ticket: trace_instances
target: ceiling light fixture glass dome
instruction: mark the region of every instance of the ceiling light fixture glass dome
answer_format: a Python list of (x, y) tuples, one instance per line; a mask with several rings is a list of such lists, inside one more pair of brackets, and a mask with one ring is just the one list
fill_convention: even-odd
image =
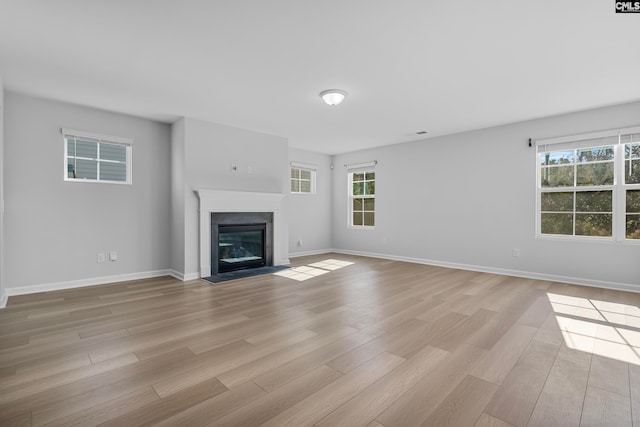
[(347, 92), (342, 90), (334, 89), (330, 89), (323, 91), (319, 94), (325, 103), (331, 106), (339, 105), (346, 98)]

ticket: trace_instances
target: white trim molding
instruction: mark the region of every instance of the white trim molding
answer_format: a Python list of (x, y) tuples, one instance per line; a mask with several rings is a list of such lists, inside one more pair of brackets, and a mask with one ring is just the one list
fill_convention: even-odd
[(363, 162), (350, 164), (346, 164), (344, 165), (347, 170), (352, 171), (357, 171), (366, 169), (370, 168), (374, 168), (378, 164), (377, 160), (373, 160), (371, 161)]
[(291, 161), (290, 164), (291, 167), (294, 168), (304, 169), (312, 171), (317, 171), (319, 167), (315, 164), (313, 164), (298, 162)]
[(133, 138), (110, 135), (80, 130), (65, 128), (61, 128), (61, 133), (65, 136), (85, 137), (97, 140), (108, 142), (114, 142), (128, 145), (132, 145), (134, 141)]
[(557, 137), (541, 138), (535, 139), (535, 146), (546, 145), (561, 144), (569, 142), (588, 140), (618, 136), (624, 134), (640, 133), (640, 126), (634, 126), (623, 128), (613, 129), (570, 135), (566, 135)]
[(170, 276), (171, 276), (181, 281), (188, 281), (195, 280), (200, 278), (200, 276), (197, 272), (195, 273), (182, 273), (172, 269), (168, 271)]

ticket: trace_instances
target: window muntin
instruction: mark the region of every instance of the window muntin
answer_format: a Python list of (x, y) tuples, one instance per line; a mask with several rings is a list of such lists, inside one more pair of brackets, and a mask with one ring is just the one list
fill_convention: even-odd
[(625, 150), (625, 156), (624, 160), (625, 166), (624, 174), (625, 184), (640, 184), (640, 133), (636, 134), (625, 135), (621, 138), (621, 142), (624, 144)]
[(614, 146), (604, 146), (583, 149), (567, 150), (555, 152), (551, 151), (540, 153), (541, 175), (541, 185), (546, 188), (603, 185), (612, 185), (614, 181)]
[(569, 151), (547, 152), (540, 154), (541, 174), (541, 183), (542, 187), (561, 187), (574, 185), (575, 171), (575, 150)]
[(613, 241), (627, 241), (640, 240), (640, 134), (603, 132), (597, 138), (585, 139), (567, 137), (556, 143), (538, 146), (537, 227), (538, 235), (571, 238), (590, 238)]
[(541, 192), (541, 230), (543, 234), (608, 237), (612, 236), (613, 203), (613, 191), (564, 191), (560, 192)]
[(290, 189), (291, 193), (298, 194), (315, 194), (315, 180), (316, 170), (308, 169), (300, 167), (292, 166), (290, 170)]
[(640, 239), (640, 190), (626, 190), (626, 205), (625, 228), (625, 237), (628, 239)]
[(109, 137), (97, 137), (93, 134), (83, 134), (75, 130), (74, 132), (64, 132), (65, 157), (65, 180), (72, 181), (116, 183), (131, 184), (131, 143), (119, 142), (123, 138), (112, 137), (113, 140), (105, 139)]
[(625, 198), (625, 238), (628, 239), (640, 240), (640, 133), (632, 133), (621, 136), (621, 143), (624, 144), (624, 168)]
[(375, 227), (375, 170), (353, 172), (349, 173), (350, 203), (350, 225), (353, 227)]

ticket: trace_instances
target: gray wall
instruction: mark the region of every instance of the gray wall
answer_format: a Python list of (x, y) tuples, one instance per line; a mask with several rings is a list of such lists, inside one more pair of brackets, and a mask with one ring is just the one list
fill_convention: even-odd
[[(174, 152), (181, 150), (184, 156), (184, 163), (179, 166), (181, 170), (174, 168), (173, 183), (178, 186), (182, 180), (183, 189), (177, 187), (176, 192), (184, 191), (184, 243), (183, 254), (179, 253), (173, 256), (174, 261), (184, 259), (184, 269), (176, 271), (188, 278), (199, 277), (199, 224), (198, 209), (199, 203), (195, 190), (202, 189), (278, 193), (288, 193), (288, 139), (188, 118), (184, 118), (183, 123), (174, 125), (174, 134), (183, 132), (175, 126), (184, 127), (184, 143), (175, 142)], [(231, 164), (238, 166), (236, 173), (231, 170)], [(179, 268), (179, 261), (173, 268)]]
[[(627, 285), (632, 288), (640, 286), (640, 245), (535, 240), (535, 149), (527, 146), (526, 139), (559, 136), (636, 125), (640, 124), (640, 102), (632, 103), (441, 137), (336, 156), (333, 185), (334, 208), (333, 221), (333, 243), (335, 248), (346, 251), (384, 255), (431, 263), (506, 272), (533, 277), (563, 278), (570, 281), (607, 286)], [(372, 230), (348, 229), (347, 224), (347, 174), (343, 164), (363, 162), (377, 159), (376, 176), (376, 227)], [(520, 249), (521, 257), (512, 257), (512, 248)]]
[[(5, 255), (6, 266), (5, 285), (7, 290), (38, 285), (165, 270), (170, 264), (170, 130), (168, 125), (147, 120), (64, 103), (34, 98), (8, 92), (5, 97), (5, 184), (5, 242), (8, 249)], [(126, 185), (68, 182), (63, 181), (63, 143), (60, 127), (65, 127), (133, 138), (133, 185)], [(116, 250), (120, 258), (115, 262), (96, 263), (96, 253)]]
[(6, 304), (5, 298), (6, 298), (4, 286), (4, 277), (5, 273), (4, 260), (5, 253), (4, 246), (4, 165), (5, 161), (3, 136), (4, 136), (3, 126), (4, 108), (4, 93), (2, 77), (0, 75), (0, 309)]
[[(326, 251), (332, 248), (331, 224), (332, 218), (332, 179), (333, 171), (330, 167), (331, 163), (331, 156), (297, 149), (289, 148), (289, 161), (317, 165), (316, 180), (316, 194), (292, 194), (288, 197), (289, 225), (289, 253), (293, 256)], [(302, 246), (298, 245), (298, 241), (302, 241)]]
[[(289, 161), (317, 164), (317, 195), (289, 195), (286, 204), (289, 227), (290, 254), (305, 254), (333, 248), (347, 252), (362, 253), (453, 266), (602, 285), (640, 286), (640, 245), (536, 240), (534, 234), (535, 211), (535, 152), (525, 144), (528, 138), (543, 138), (640, 124), (640, 102), (345, 154), (335, 157), (289, 148), (286, 139), (188, 118), (169, 126), (147, 120), (8, 92), (1, 105), (5, 131), (0, 132), (0, 194), (4, 190), (5, 212), (0, 215), (0, 262), (0, 292), (21, 293), (36, 286), (159, 271), (169, 268), (186, 277), (198, 275), (198, 200), (193, 190), (204, 189), (289, 193)], [(63, 181), (61, 126), (134, 138), (133, 186), (68, 182)], [(345, 164), (377, 160), (377, 216), (374, 230), (352, 230), (347, 227), (347, 189)], [(118, 250), (118, 262), (96, 263), (96, 253)], [(512, 257), (513, 247), (521, 250), (521, 257)], [(237, 172), (230, 171), (231, 164), (237, 165)]]

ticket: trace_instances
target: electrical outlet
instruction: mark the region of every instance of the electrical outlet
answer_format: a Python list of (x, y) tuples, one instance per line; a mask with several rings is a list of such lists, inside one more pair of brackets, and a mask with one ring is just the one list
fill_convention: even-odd
[(512, 256), (515, 257), (519, 257), (520, 255), (520, 249), (516, 248), (515, 247), (512, 251)]
[(105, 253), (97, 253), (97, 263), (102, 263), (106, 261)]
[(109, 260), (113, 262), (118, 260), (118, 255), (116, 251), (110, 251), (109, 254)]

